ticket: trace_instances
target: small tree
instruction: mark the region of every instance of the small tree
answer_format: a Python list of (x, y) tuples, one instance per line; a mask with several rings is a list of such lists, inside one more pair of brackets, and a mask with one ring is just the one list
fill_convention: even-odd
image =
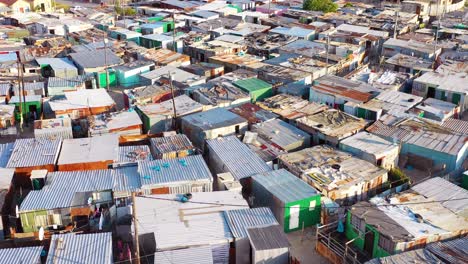
[(319, 11), (321, 11), (325, 13), (332, 12), (336, 12), (339, 6), (330, 0), (304, 0), (303, 7), (304, 10)]

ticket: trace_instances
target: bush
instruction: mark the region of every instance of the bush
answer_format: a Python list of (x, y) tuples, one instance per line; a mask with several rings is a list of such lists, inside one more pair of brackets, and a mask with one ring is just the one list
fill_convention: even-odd
[(70, 5), (65, 4), (61, 3), (56, 3), (55, 5), (55, 9), (64, 9), (65, 12), (68, 12), (70, 9), (71, 8)]
[(347, 3), (342, 7), (353, 7), (353, 4), (348, 2), (349, 3)]
[(392, 187), (394, 186), (398, 186), (402, 184), (407, 183), (411, 180), (410, 179), (401, 169), (397, 168), (393, 168), (389, 171), (388, 175), (389, 181), (390, 182)]
[(332, 12), (336, 12), (339, 6), (330, 0), (305, 0), (303, 5), (303, 9), (306, 10), (317, 11), (321, 11), (325, 13)]
[(131, 8), (132, 7), (127, 7), (123, 8), (119, 6), (117, 6), (116, 5), (115, 10), (117, 14), (123, 16), (121, 15), (130, 16), (135, 16), (136, 14), (136, 13), (135, 9)]

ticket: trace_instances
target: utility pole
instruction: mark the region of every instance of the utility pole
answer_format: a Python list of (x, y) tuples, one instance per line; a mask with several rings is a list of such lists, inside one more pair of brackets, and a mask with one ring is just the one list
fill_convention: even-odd
[(177, 116), (175, 100), (174, 90), (173, 83), (172, 74), (170, 71), (169, 73), (170, 87), (171, 91), (173, 107), (173, 129), (175, 130), (177, 129), (176, 120)]
[(173, 37), (173, 51), (176, 52), (178, 51), (176, 51), (176, 47), (175, 36), (176, 38), (175, 31), (175, 27), (176, 29), (175, 22), (175, 10), (173, 10), (172, 15), (173, 27), (173, 31), (172, 29), (173, 33), (172, 35)]
[(441, 0), (437, 0), (437, 4), (436, 17), (438, 20), (435, 34), (434, 49), (434, 67), (437, 59), (436, 53), (437, 49), (438, 36), (440, 25), (440, 20), (439, 5), (439, 1)]
[(125, 0), (122, 0), (122, 8), (121, 6), (123, 16), (124, 24), (124, 28), (127, 29), (127, 27), (125, 15), (125, 4), (126, 4)]
[(271, 17), (271, 8), (270, 10), (271, 6), (271, 0), (269, 0), (268, 5), (268, 17)]
[(397, 34), (398, 30), (397, 31), (398, 21), (399, 11), (395, 11), (395, 18), (394, 29), (394, 33), (393, 38), (395, 39), (397, 38)]
[(18, 80), (18, 93), (19, 103), (20, 121), (20, 128), (22, 132), (23, 130), (23, 107), (21, 93), (22, 73), (20, 61), (20, 60), (19, 56), (17, 62)]
[(132, 192), (132, 216), (134, 227), (135, 245), (135, 262), (136, 264), (140, 264), (140, 258), (139, 239), (138, 230), (136, 218), (136, 211), (135, 192)]
[(329, 55), (329, 48), (330, 38), (329, 34), (327, 34), (326, 49), (326, 75), (328, 75), (328, 71)]
[(109, 76), (108, 68), (107, 57), (107, 38), (105, 30), (104, 32), (103, 40), (104, 44), (104, 55), (105, 65), (106, 83), (106, 87), (107, 91), (110, 91)]

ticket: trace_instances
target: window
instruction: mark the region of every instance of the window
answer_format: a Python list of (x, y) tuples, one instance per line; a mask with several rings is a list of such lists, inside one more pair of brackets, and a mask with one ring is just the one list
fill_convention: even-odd
[(312, 201), (310, 201), (309, 210), (310, 211), (314, 211), (316, 206), (316, 201), (314, 200)]
[(392, 240), (381, 234), (379, 235), (378, 246), (386, 251), (391, 254), (393, 253), (394, 249), (394, 244)]
[(377, 160), (376, 163), (377, 166), (381, 167), (383, 162), (383, 158), (381, 158)]
[(365, 231), (365, 221), (362, 219), (352, 214), (351, 217), (351, 224), (354, 228), (360, 232), (364, 233)]
[(47, 216), (45, 215), (36, 215), (34, 221), (35, 219), (35, 225), (39, 227), (46, 227), (47, 225)]
[(51, 214), (53, 215), (49, 215), (49, 225), (62, 225), (62, 221), (61, 216), (60, 214)]

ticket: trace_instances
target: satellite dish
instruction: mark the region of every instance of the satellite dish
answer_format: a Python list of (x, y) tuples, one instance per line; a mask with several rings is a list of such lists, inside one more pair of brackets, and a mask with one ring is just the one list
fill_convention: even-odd
[(103, 214), (102, 212), (99, 220), (99, 230), (101, 231), (103, 226), (104, 216), (103, 218)]
[(40, 227), (39, 232), (39, 239), (41, 242), (44, 238), (44, 228), (42, 227)]

